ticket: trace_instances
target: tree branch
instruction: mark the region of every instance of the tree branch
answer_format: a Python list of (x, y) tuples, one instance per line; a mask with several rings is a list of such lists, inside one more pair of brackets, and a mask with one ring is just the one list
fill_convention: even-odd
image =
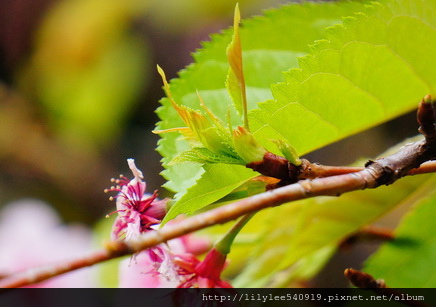
[[(301, 159), (301, 165), (295, 165), (283, 157), (267, 152), (261, 161), (258, 161), (247, 164), (246, 167), (258, 172), (263, 175), (279, 179), (282, 181), (277, 186), (281, 186), (299, 181), (299, 180), (333, 176), (361, 171), (359, 167), (328, 166), (312, 163), (306, 159)], [(407, 155), (412, 163), (407, 163), (404, 161), (398, 162), (402, 165), (394, 165), (397, 158), (395, 154), (388, 157), (389, 161), (380, 159), (378, 161), (381, 167), (387, 167), (385, 175), (389, 177), (395, 177), (399, 178), (403, 176), (410, 170), (417, 167), (423, 162), (434, 159), (434, 154), (429, 156), (422, 153), (428, 149), (424, 148), (419, 149), (417, 145), (409, 147), (410, 150), (419, 150), (414, 155), (411, 151), (409, 154), (404, 154), (408, 147), (407, 144), (399, 153), (403, 158)], [(417, 113), (417, 120), (420, 126), (418, 130), (425, 138), (422, 142), (422, 146), (435, 146), (436, 132), (435, 120), (436, 116), (435, 100), (434, 102), (429, 94), (422, 99), (419, 105)], [(390, 179), (380, 178), (382, 182)], [(387, 170), (390, 169), (397, 174), (394, 174)], [(373, 161), (369, 161), (366, 167)], [(400, 166), (405, 168), (400, 170)]]
[(350, 268), (347, 268), (344, 272), (345, 277), (355, 286), (359, 288), (366, 289), (370, 288), (373, 289), (381, 289), (386, 288), (386, 284), (385, 284), (384, 280), (380, 279), (376, 280), (374, 277), (369, 274)]
[(390, 229), (379, 227), (373, 225), (373, 226), (366, 227), (350, 235), (342, 240), (339, 244), (339, 248), (343, 249), (347, 249), (357, 242), (368, 241), (373, 241), (377, 240), (386, 241), (394, 240), (395, 238), (393, 231)]
[[(147, 232), (137, 239), (125, 243), (114, 241), (108, 243), (105, 250), (101, 250), (80, 258), (71, 260), (58, 265), (34, 269), (21, 273), (6, 277), (0, 280), (0, 287), (4, 288), (11, 287), (20, 287), (41, 281), (70, 271), (124, 255), (135, 253), (167, 241), (210, 226), (228, 222), (246, 214), (294, 201), (323, 195), (338, 196), (343, 193), (391, 184), (400, 178), (408, 174), (416, 174), (421, 173), (417, 168), (424, 162), (435, 159), (436, 155), (436, 141), (435, 116), (427, 114), (432, 111), (434, 115), (435, 101), (431, 102), (431, 108), (428, 107), (428, 100), (423, 100), (418, 111), (418, 121), (421, 126), (420, 131), (424, 134), (425, 139), (402, 147), (397, 153), (387, 157), (368, 162), (362, 170), (351, 173), (309, 180), (304, 180), (219, 207), (179, 221), (172, 224), (167, 224), (159, 230)], [(435, 169), (435, 162), (424, 164), (422, 173)], [(428, 120), (434, 121), (429, 124)]]
[[(401, 297), (405, 294), (394, 289), (388, 288), (383, 279), (376, 279), (371, 275), (351, 268), (347, 268), (344, 272), (345, 277), (356, 287), (362, 289), (372, 289), (377, 295), (389, 297), (395, 296), (396, 297)], [(413, 307), (428, 307), (430, 306), (419, 301), (413, 300), (402, 300), (397, 302), (406, 306)]]

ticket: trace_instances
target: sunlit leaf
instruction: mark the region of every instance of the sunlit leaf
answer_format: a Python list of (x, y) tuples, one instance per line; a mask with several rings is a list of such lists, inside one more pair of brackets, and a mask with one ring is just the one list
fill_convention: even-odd
[(188, 162), (194, 162), (202, 164), (213, 163), (236, 164), (241, 164), (244, 162), (239, 159), (235, 159), (234, 157), (230, 156), (217, 155), (205, 148), (194, 148), (191, 150), (182, 152), (177, 156), (169, 163), (174, 164)]
[(436, 250), (436, 237), (434, 231), (434, 222), (436, 214), (436, 194), (433, 192), (429, 197), (418, 200), (414, 208), (406, 215), (398, 228), (395, 232), (395, 240), (385, 244), (368, 260), (365, 266), (365, 271), (371, 274), (376, 278), (383, 278), (389, 287), (400, 288), (436, 288), (436, 272), (435, 268)]
[[(243, 46), (244, 69), (248, 103), (250, 128), (258, 142), (270, 151), (278, 153), (277, 141), (292, 145), (300, 155), (364, 130), (414, 109), (421, 98), (428, 94), (435, 94), (436, 78), (432, 71), (436, 64), (436, 5), (434, 1), (412, 0), (389, 0), (367, 5), (356, 3), (293, 4), (245, 22), (240, 32)], [(324, 263), (339, 242), (349, 234), (370, 223), (407, 198), (426, 178), (416, 177), (401, 180), (390, 187), (382, 187), (373, 191), (355, 192), (336, 198), (320, 198), (288, 204), (270, 211), (270, 222), (262, 223), (256, 238), (256, 247), (251, 254), (254, 260), (239, 280), (241, 285), (248, 285), (246, 281), (257, 280), (257, 286), (274, 282), (274, 274), (281, 270), (283, 274), (289, 273), (282, 280), (289, 282), (306, 278)], [(167, 187), (177, 192), (179, 201), (183, 206), (175, 206), (168, 219), (180, 213), (192, 213), (222, 198), (256, 175), (239, 166), (185, 168), (179, 165), (169, 166), (168, 162), (182, 150), (190, 149), (175, 134), (161, 139), (159, 150), (164, 157), (165, 175), (169, 181)], [(179, 78), (170, 83), (175, 98), (180, 104), (198, 109), (194, 91), (198, 89), (205, 102), (215, 115), (225, 120), (231, 103), (224, 87), (228, 66), (224, 54), (225, 47), (230, 39), (231, 31), (214, 37), (195, 57), (196, 62), (181, 73)], [(164, 99), (158, 112), (161, 120), (159, 129), (167, 129), (179, 126), (181, 122), (169, 108), (168, 100)], [(231, 110), (232, 125), (240, 124), (235, 110)], [(280, 71), (286, 71), (283, 82), (273, 85), (270, 92), (270, 85), (282, 80)], [(297, 57), (310, 52), (310, 54), (296, 62)], [(324, 39), (316, 42), (309, 50), (308, 45), (317, 39)]]
[[(417, 0), (387, 1), (386, 6), (374, 4), (366, 9), (365, 13), (346, 18), (343, 25), (334, 26), (328, 29), (327, 40), (318, 42), (309, 56), (300, 59), (300, 69), (295, 69), (286, 73), (286, 81), (273, 87), (274, 100), (259, 104), (260, 109), (251, 111), (249, 118), (252, 131), (261, 144), (269, 149), (274, 150), (271, 139), (282, 139), (292, 144), (300, 155), (378, 124), (415, 108), (421, 97), (435, 93), (436, 81), (433, 74), (427, 68), (436, 66), (436, 58), (429, 55), (436, 51), (436, 15), (430, 13), (435, 11), (435, 3)], [(413, 53), (410, 46), (425, 46), (426, 52)]]
[(169, 211), (165, 217), (163, 222), (165, 223), (180, 214), (184, 214), (188, 215), (216, 201), (225, 196), (249, 180), (258, 175), (253, 171), (243, 166), (224, 164), (218, 163), (220, 164), (209, 164), (204, 166), (205, 172), (199, 180), (202, 183), (192, 186), (184, 196), (176, 202), (176, 203)]
[(244, 127), (248, 129), (247, 107), (247, 101), (244, 75), (243, 68), (242, 50), (239, 25), (240, 21), (240, 15), (239, 6), (236, 5), (234, 17), (233, 34), (233, 38), (226, 51), (228, 60), (230, 66), (226, 82), (226, 86), (232, 99), (236, 109), (243, 118)]
[[(363, 8), (361, 3), (346, 2), (339, 5), (332, 3), (308, 3), (286, 6), (280, 9), (265, 12), (265, 16), (253, 18), (244, 22), (240, 30), (240, 36), (243, 43), (243, 56), (245, 80), (247, 88), (247, 101), (249, 109), (255, 108), (257, 103), (272, 98), (270, 85), (283, 79), (281, 72), (297, 66), (297, 57), (305, 54), (311, 50), (308, 45), (325, 34), (325, 27), (341, 22), (341, 17), (348, 15)], [(180, 77), (171, 81), (170, 85), (173, 98), (178, 103), (196, 110), (202, 109), (196, 93), (197, 89), (209, 109), (226, 123), (229, 107), (232, 103), (225, 87), (225, 83), (229, 67), (226, 56), (226, 49), (233, 34), (230, 28), (222, 34), (213, 36), (211, 42), (205, 43), (203, 49), (194, 54), (195, 63), (189, 66), (180, 73)], [(200, 164), (186, 163), (174, 165), (168, 165), (180, 152), (190, 150), (190, 145), (175, 132), (162, 134), (162, 138), (159, 142), (158, 150), (164, 158), (163, 163), (165, 170), (162, 175), (168, 180), (164, 187), (178, 193), (177, 198), (181, 198), (188, 188), (194, 185), (207, 184), (208, 179), (198, 180), (204, 172)], [(164, 130), (184, 126), (183, 122), (173, 108), (169, 100), (166, 98), (161, 101), (162, 105), (157, 112), (161, 120), (158, 124), (157, 130)], [(242, 125), (238, 115), (234, 109), (230, 109), (233, 125)], [(223, 186), (210, 186), (209, 194), (217, 190), (217, 196), (222, 194)], [(228, 175), (223, 167), (222, 173), (216, 172), (217, 177), (224, 177)], [(240, 181), (243, 182), (248, 179), (241, 175)], [(198, 189), (191, 189), (192, 193)], [(200, 187), (198, 191), (204, 190)]]
[[(261, 284), (254, 284), (254, 286), (262, 287), (278, 281), (277, 276), (290, 283), (313, 277), (329, 258), (339, 242), (362, 227), (371, 223), (394, 207), (410, 201), (429, 192), (436, 181), (435, 177), (422, 176), (418, 177), (405, 178), (388, 187), (381, 187), (374, 190), (358, 191), (342, 195), (340, 198), (324, 197), (290, 203), (262, 212), (265, 217), (262, 223), (258, 223), (260, 230), (255, 244), (256, 248), (249, 256), (250, 263), (236, 280), (239, 286), (243, 287), (252, 286), (254, 281), (262, 280)], [(276, 275), (283, 270), (282, 275)]]

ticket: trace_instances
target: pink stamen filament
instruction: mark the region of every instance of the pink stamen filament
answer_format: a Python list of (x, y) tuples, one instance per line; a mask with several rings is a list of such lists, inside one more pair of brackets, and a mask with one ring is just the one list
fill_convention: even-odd
[(107, 216), (104, 217), (108, 218), (113, 214), (121, 212), (125, 212), (127, 210), (118, 210), (111, 212), (105, 215)]

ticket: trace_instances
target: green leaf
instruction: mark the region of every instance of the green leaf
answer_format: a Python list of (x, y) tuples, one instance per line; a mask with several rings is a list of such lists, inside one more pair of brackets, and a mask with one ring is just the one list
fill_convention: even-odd
[[(259, 104), (260, 109), (252, 110), (249, 114), (250, 125), (255, 137), (262, 146), (273, 152), (279, 153), (271, 140), (280, 140), (292, 144), (298, 152), (302, 154), (373, 126), (415, 108), (418, 100), (425, 95), (434, 92), (435, 80), (426, 67), (436, 65), (436, 58), (432, 56), (436, 51), (436, 47), (435, 14), (427, 13), (435, 10), (434, 3), (429, 4), (418, 0), (387, 1), (386, 7), (376, 3), (365, 7), (355, 4), (313, 4), (293, 5), (268, 13), (265, 17), (251, 20), (245, 23), (241, 30), (249, 109), (260, 99), (266, 100), (269, 95), (268, 87), (271, 81), (280, 78), (269, 73), (286, 67), (295, 67), (295, 63), (285, 56), (277, 59), (277, 49), (293, 57), (306, 50), (297, 40), (306, 41), (301, 37), (309, 34), (310, 40), (321, 36), (311, 36), (314, 24), (321, 24), (318, 34), (329, 19), (333, 25), (339, 16), (350, 15), (357, 10), (366, 11), (344, 19), (344, 24), (329, 28), (326, 34), (327, 39), (315, 44), (312, 54), (300, 60), (300, 69), (294, 69), (285, 74), (286, 81), (273, 87), (274, 98)], [(197, 63), (181, 73), (180, 79), (171, 81), (171, 89), (176, 102), (188, 107), (198, 108), (198, 102), (193, 92), (198, 89), (208, 107), (220, 118), (226, 118), (230, 101), (225, 95), (224, 82), (228, 66), (219, 51), (224, 51), (223, 39), (230, 36), (226, 31), (195, 56)], [(206, 186), (217, 193), (214, 199), (220, 198), (226, 186), (210, 186), (206, 179), (198, 180), (189, 176), (202, 174), (201, 166), (177, 166), (178, 175), (168, 163), (181, 150), (188, 150), (187, 145), (175, 136), (163, 138), (158, 149), (164, 157), (164, 165), (167, 170), (163, 173), (170, 181), (166, 186), (175, 190), (180, 199), (191, 184), (206, 185), (190, 190), (190, 194), (204, 191)], [(180, 121), (168, 107), (168, 101), (164, 99), (158, 113), (161, 118), (158, 129), (170, 129), (180, 125)], [(417, 46), (425, 46), (427, 53), (421, 52), (414, 55), (409, 47), (402, 47), (410, 44)], [(269, 32), (269, 38), (259, 39), (259, 35), (266, 37), (266, 28)], [(188, 195), (186, 199), (195, 199), (199, 195)], [(223, 173), (215, 173), (219, 178), (227, 175)], [(286, 20), (293, 21), (286, 25)]]
[[(251, 111), (249, 115), (250, 125), (255, 136), (263, 146), (270, 150), (274, 149), (270, 140), (274, 138), (282, 139), (290, 143), (302, 154), (391, 119), (416, 107), (418, 101), (427, 94), (434, 94), (436, 86), (435, 78), (428, 68), (436, 66), (436, 58), (432, 56), (436, 49), (436, 14), (429, 13), (435, 11), (435, 3), (417, 0), (386, 1), (386, 6), (374, 4), (362, 13), (344, 19), (344, 24), (328, 28), (327, 39), (315, 44), (312, 54), (300, 59), (300, 69), (294, 69), (286, 73), (286, 81), (273, 87), (274, 100), (259, 104), (260, 109)], [(414, 53), (411, 46), (417, 49), (426, 49)]]
[[(248, 229), (244, 229), (241, 234), (245, 235), (250, 232), (252, 239), (252, 248), (245, 247), (244, 253), (234, 255), (230, 255), (233, 263), (233, 261), (246, 264), (243, 271), (240, 272), (232, 283), (235, 287), (266, 287), (268, 286), (279, 287), (283, 286), (288, 287), (296, 286), (295, 282), (302, 281), (306, 281), (313, 277), (325, 264), (332, 255), (336, 249), (335, 244), (330, 244), (311, 251), (306, 254), (297, 261), (288, 267), (285, 271), (278, 273), (279, 269), (278, 265), (282, 262), (288, 248), (289, 242), (293, 237), (298, 226), (299, 218), (302, 214), (306, 201), (301, 201), (260, 212), (255, 217), (250, 223), (255, 223), (257, 229), (253, 230), (253, 226)], [(240, 259), (233, 259), (238, 256)]]
[[(436, 181), (436, 176), (421, 176), (405, 178), (388, 187), (382, 187), (372, 190), (358, 191), (345, 194), (339, 198), (327, 197), (321, 197), (291, 203), (259, 213), (258, 222), (259, 231), (254, 244), (255, 250), (245, 257), (249, 264), (235, 281), (238, 287), (262, 287), (277, 283), (282, 287), (284, 279), (288, 285), (293, 282), (308, 280), (317, 273), (331, 256), (339, 242), (362, 227), (371, 223), (394, 207), (408, 202), (428, 193)], [(262, 283), (252, 284), (256, 280)], [(283, 281), (277, 280), (278, 276)]]
[(282, 140), (273, 140), (274, 144), (275, 143), (279, 150), (286, 159), (291, 163), (296, 166), (300, 166), (302, 162), (299, 157), (295, 149), (291, 144), (287, 143), (286, 143)]
[(228, 60), (230, 66), (226, 82), (226, 86), (232, 99), (236, 109), (243, 118), (244, 128), (248, 129), (247, 107), (247, 102), (245, 81), (243, 69), (242, 49), (241, 45), (239, 24), (240, 22), (240, 13), (238, 4), (236, 4), (234, 16), (233, 37), (226, 51)]
[[(417, 176), (402, 179), (391, 186), (378, 188), (374, 190), (359, 191), (345, 194), (339, 198), (331, 197), (320, 197), (294, 202), (259, 212), (250, 223), (256, 223), (255, 231), (251, 228), (242, 231), (242, 235), (249, 233), (252, 240), (250, 248), (245, 247), (245, 252), (237, 255), (239, 259), (232, 258), (232, 262), (248, 264), (233, 282), (236, 287), (263, 287), (268, 286), (277, 287), (298, 285), (298, 281), (309, 281), (323, 266), (333, 254), (339, 242), (365, 225), (369, 224), (392, 208), (406, 204), (430, 192), (436, 180), (436, 176)], [(402, 143), (392, 147), (380, 156), (385, 156), (391, 154), (407, 143), (417, 141), (423, 137), (418, 136), (406, 140)]]
[(201, 177), (197, 182), (197, 184), (191, 187), (186, 194), (181, 197), (170, 209), (163, 220), (162, 226), (167, 222), (180, 214), (184, 214), (189, 215), (202, 208), (214, 202), (227, 195), (238, 187), (257, 175), (254, 171), (239, 165), (219, 164), (208, 164), (204, 166), (205, 171)]
[(210, 163), (214, 163), (237, 164), (243, 164), (243, 161), (232, 156), (217, 155), (205, 148), (194, 148), (191, 150), (182, 152), (171, 161), (170, 164), (174, 164), (186, 162), (194, 162), (203, 164)]
[[(397, 229), (395, 233), (395, 240), (385, 244), (366, 262), (365, 271), (371, 274), (376, 278), (383, 278), (389, 287), (400, 288), (436, 288), (436, 268), (435, 264), (436, 254), (436, 237), (434, 234), (434, 222), (436, 214), (436, 193), (433, 192), (429, 197), (417, 201), (413, 210), (406, 215)], [(434, 181), (432, 187), (434, 187)]]
[(244, 127), (238, 126), (233, 132), (233, 143), (235, 150), (240, 158), (244, 161), (243, 165), (247, 165), (253, 162), (262, 161), (263, 158), (267, 151), (263, 147), (258, 144), (256, 140), (250, 132)]
[[(325, 27), (340, 22), (341, 17), (362, 9), (363, 5), (359, 3), (347, 2), (340, 5), (333, 3), (315, 3), (294, 4), (275, 10), (265, 12), (265, 16), (257, 17), (244, 21), (240, 31), (243, 50), (243, 57), (248, 108), (255, 108), (258, 102), (272, 98), (270, 85), (283, 80), (281, 72), (297, 66), (297, 57), (310, 52), (309, 44), (325, 34)], [(229, 29), (218, 35), (213, 35), (211, 42), (203, 44), (203, 49), (194, 54), (195, 63), (189, 66), (180, 73), (180, 77), (171, 81), (170, 86), (173, 98), (179, 104), (196, 109), (201, 107), (196, 93), (197, 89), (208, 107), (226, 123), (229, 107), (232, 103), (225, 87), (225, 83), (229, 67), (226, 56), (226, 49), (231, 39), (233, 32)], [(164, 185), (168, 189), (178, 193), (177, 197), (181, 198), (188, 188), (196, 184), (207, 184), (207, 179), (199, 180), (204, 171), (200, 164), (192, 163), (186, 163), (174, 165), (169, 165), (170, 161), (182, 151), (190, 150), (189, 144), (175, 132), (162, 134), (158, 149), (163, 157), (163, 163), (165, 170), (162, 174), (169, 181)], [(170, 99), (164, 98), (161, 106), (157, 111), (161, 120), (157, 126), (157, 130), (163, 130), (184, 126), (183, 122), (171, 105)], [(231, 109), (231, 117), (233, 125), (241, 124), (235, 110)], [(209, 194), (216, 190), (221, 196), (222, 186), (209, 186)], [(216, 176), (225, 178), (227, 170), (223, 168), (221, 172), (217, 171)], [(204, 190), (203, 188), (191, 189), (191, 193)], [(240, 174), (240, 182), (244, 182), (247, 178)], [(219, 183), (224, 184), (224, 180)]]
[(331, 243), (337, 243), (345, 237), (378, 218), (392, 208), (407, 200), (408, 197), (413, 197), (413, 193), (421, 193), (420, 188), (425, 179), (434, 183), (434, 177), (421, 176), (421, 177), (403, 179), (388, 187), (380, 187), (375, 190), (361, 191), (346, 194), (337, 199), (333, 199), (326, 197), (325, 199), (319, 198), (307, 201), (298, 222), (299, 226), (293, 236), (288, 243), (288, 251), (286, 256), (281, 265), (283, 269), (296, 261), (306, 254), (312, 251)]
[[(250, 126), (257, 140), (271, 151), (278, 153), (272, 139), (292, 144), (300, 155), (383, 122), (413, 109), (425, 94), (435, 94), (436, 78), (432, 71), (436, 63), (436, 5), (435, 1), (407, 0), (393, 0), (367, 6), (357, 3), (344, 3), (294, 4), (244, 22), (241, 31)], [(261, 223), (256, 238), (256, 247), (245, 280), (261, 280), (264, 284), (269, 283), (280, 268), (289, 272), (290, 280), (308, 276), (307, 267), (311, 256), (318, 269), (328, 256), (328, 251), (349, 234), (368, 224), (401, 202), (428, 177), (416, 177), (401, 180), (390, 187), (381, 187), (374, 191), (354, 192), (337, 199), (328, 197), (292, 203), (260, 213), (270, 217), (270, 223)], [(167, 220), (181, 213), (192, 213), (228, 194), (256, 174), (244, 174), (241, 166), (219, 165), (195, 168), (181, 165), (167, 166), (168, 162), (181, 151), (190, 148), (176, 134), (168, 134), (160, 141), (159, 151), (164, 156), (165, 176), (169, 181), (167, 187), (179, 193), (180, 200), (173, 208)], [(212, 38), (195, 57), (196, 62), (181, 73), (179, 78), (171, 82), (171, 89), (176, 102), (194, 109), (200, 108), (194, 92), (198, 89), (210, 109), (223, 120), (227, 117), (228, 107), (231, 103), (224, 86), (228, 69), (225, 57), (225, 47), (230, 40), (231, 31)], [(161, 119), (158, 129), (170, 129), (181, 125), (180, 120), (171, 108), (168, 100), (164, 98), (158, 113)], [(272, 96), (268, 86), (281, 80), (280, 72), (297, 67), (296, 58), (311, 51), (310, 55), (299, 60), (299, 68), (285, 72), (285, 81), (272, 87)], [(341, 25), (331, 27), (324, 31), (324, 27), (340, 23), (341, 16), (348, 16)], [(232, 109), (232, 123), (236, 126), (238, 117)], [(307, 44), (324, 37), (309, 49)], [(294, 273), (305, 267), (299, 274)], [(259, 109), (255, 109), (260, 100)]]

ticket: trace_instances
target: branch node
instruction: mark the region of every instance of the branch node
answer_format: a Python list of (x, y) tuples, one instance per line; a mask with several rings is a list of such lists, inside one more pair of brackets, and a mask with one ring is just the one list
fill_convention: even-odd
[(436, 136), (436, 127), (435, 123), (436, 113), (436, 100), (432, 99), (431, 95), (426, 95), (419, 104), (417, 115), (417, 120), (420, 126), (418, 130), (426, 138), (427, 142), (431, 143), (435, 142)]
[(371, 288), (386, 288), (386, 285), (383, 279), (374, 279), (374, 277), (369, 274), (350, 268), (347, 268), (344, 272), (345, 277), (355, 286), (358, 288), (366, 289)]

